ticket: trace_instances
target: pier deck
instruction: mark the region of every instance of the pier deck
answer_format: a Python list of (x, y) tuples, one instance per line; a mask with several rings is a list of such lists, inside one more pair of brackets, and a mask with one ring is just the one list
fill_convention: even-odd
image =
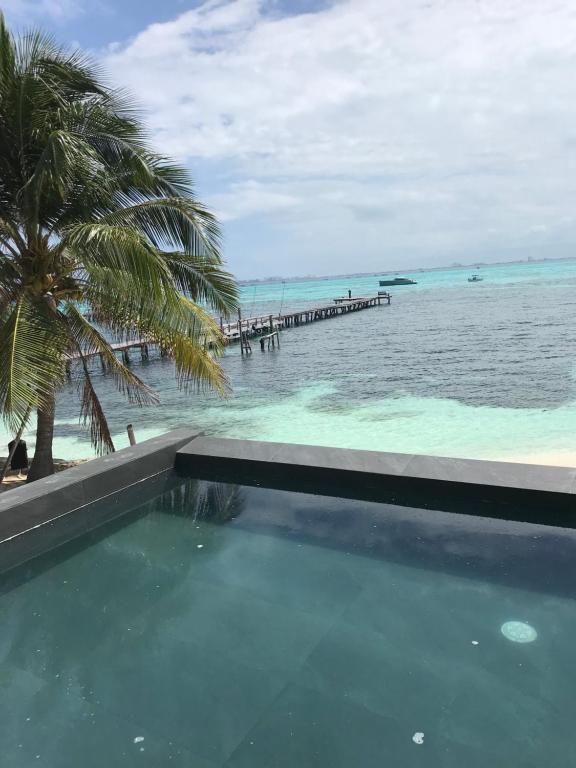
[[(381, 305), (383, 303), (390, 304), (391, 294), (382, 292), (375, 296), (350, 298), (344, 297), (334, 299), (332, 304), (283, 314), (251, 317), (228, 323), (220, 323), (227, 344), (243, 340), (241, 347), (243, 352), (248, 338), (262, 338), (261, 348), (264, 349), (264, 339), (268, 340), (268, 348), (275, 339), (279, 347), (278, 329), (296, 327), (312, 322), (342, 315)], [(148, 360), (150, 347), (159, 347), (161, 356), (166, 356), (168, 351), (152, 339), (135, 339), (129, 341), (111, 344), (113, 351), (120, 353), (124, 362), (129, 363), (129, 351), (138, 350), (143, 360)], [(105, 364), (99, 352), (86, 352), (82, 357), (86, 359), (100, 356), (103, 368)], [(80, 355), (71, 355), (66, 363), (68, 371), (72, 362), (80, 359)]]
[[(111, 343), (110, 346), (114, 353), (120, 352), (124, 362), (128, 364), (130, 362), (129, 353), (132, 350), (139, 350), (142, 360), (149, 360), (149, 352), (151, 347), (159, 347), (161, 357), (166, 357), (169, 353), (163, 346), (153, 339), (144, 339), (140, 338), (123, 342)], [(90, 352), (84, 352), (82, 355), (78, 354), (68, 355), (66, 363), (66, 367), (68, 374), (70, 371), (70, 363), (83, 359), (88, 360), (95, 357), (100, 357), (103, 369), (107, 368), (100, 352), (96, 351)]]
[(389, 293), (383, 293), (375, 296), (347, 298), (345, 297), (334, 299), (332, 304), (313, 308), (308, 308), (284, 314), (259, 316), (239, 319), (237, 322), (221, 323), (221, 327), (227, 342), (239, 341), (244, 336), (253, 337), (283, 328), (296, 327), (311, 322), (322, 320), (381, 305), (383, 303), (390, 304), (391, 297)]

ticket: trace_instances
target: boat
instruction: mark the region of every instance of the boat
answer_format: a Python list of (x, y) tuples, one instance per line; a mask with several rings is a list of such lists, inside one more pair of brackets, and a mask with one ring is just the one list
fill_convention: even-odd
[(472, 283), (479, 282), (480, 282), (484, 279), (478, 273), (474, 273), (472, 276), (468, 277), (468, 282)]
[(398, 277), (393, 279), (381, 280), (379, 282), (380, 287), (389, 286), (408, 285), (417, 284), (417, 281), (408, 278)]

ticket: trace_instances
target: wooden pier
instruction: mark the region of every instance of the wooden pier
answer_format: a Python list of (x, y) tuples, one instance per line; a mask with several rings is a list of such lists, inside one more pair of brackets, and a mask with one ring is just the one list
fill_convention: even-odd
[[(139, 351), (142, 362), (148, 360), (151, 347), (158, 347), (160, 352), (160, 357), (168, 357), (168, 351), (163, 345), (151, 339), (137, 339), (124, 342), (109, 344), (114, 353), (120, 353), (123, 363), (130, 364), (130, 351)], [(83, 353), (81, 357), (79, 354), (69, 355), (66, 361), (66, 373), (70, 377), (71, 369), (71, 364), (82, 359), (88, 360), (99, 356), (103, 372), (107, 369), (106, 363), (101, 353), (97, 351)]]
[(245, 318), (240, 318), (235, 322), (225, 323), (221, 322), (221, 327), (227, 343), (241, 341), (242, 352), (245, 347), (245, 340), (252, 338), (274, 333), (283, 328), (297, 327), (305, 324), (371, 308), (383, 304), (390, 304), (391, 297), (390, 293), (381, 293), (375, 296), (365, 297), (341, 297), (334, 299), (332, 304), (278, 315), (268, 315)]
[[(242, 353), (251, 353), (250, 339), (259, 339), (261, 350), (280, 348), (279, 329), (297, 327), (305, 324), (371, 308), (384, 303), (390, 305), (391, 294), (382, 292), (375, 296), (367, 297), (341, 297), (334, 299), (332, 304), (314, 308), (310, 308), (284, 314), (259, 316), (241, 319), (232, 323), (219, 322), (225, 338), (225, 343), (240, 342)], [(142, 361), (149, 360), (150, 347), (158, 347), (162, 358), (168, 356), (168, 351), (164, 346), (150, 339), (135, 339), (110, 345), (113, 351), (120, 354), (124, 363), (129, 364), (131, 351), (139, 352)], [(81, 355), (85, 360), (99, 356), (103, 370), (107, 369), (105, 361), (98, 350)], [(71, 363), (81, 359), (80, 355), (70, 355), (65, 366), (69, 375)]]

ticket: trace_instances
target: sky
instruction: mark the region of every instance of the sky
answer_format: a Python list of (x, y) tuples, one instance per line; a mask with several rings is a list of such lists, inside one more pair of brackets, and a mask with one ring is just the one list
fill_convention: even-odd
[(0, 0), (9, 23), (17, 30), (35, 24), (50, 30), (61, 42), (86, 49), (102, 62), (113, 82), (129, 89), (143, 106), (154, 146), (189, 166), (196, 181), (197, 193), (223, 221), (225, 258), (238, 278), (403, 270), (437, 265), (576, 255), (576, 4), (571, 0), (213, 0), (202, 2), (171, 0)]

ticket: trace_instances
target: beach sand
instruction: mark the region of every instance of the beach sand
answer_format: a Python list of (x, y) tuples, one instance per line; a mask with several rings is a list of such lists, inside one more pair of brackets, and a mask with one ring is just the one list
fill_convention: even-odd
[(519, 455), (512, 457), (508, 457), (497, 459), (501, 461), (517, 463), (564, 467), (572, 467), (576, 468), (576, 452), (566, 451), (543, 453)]

